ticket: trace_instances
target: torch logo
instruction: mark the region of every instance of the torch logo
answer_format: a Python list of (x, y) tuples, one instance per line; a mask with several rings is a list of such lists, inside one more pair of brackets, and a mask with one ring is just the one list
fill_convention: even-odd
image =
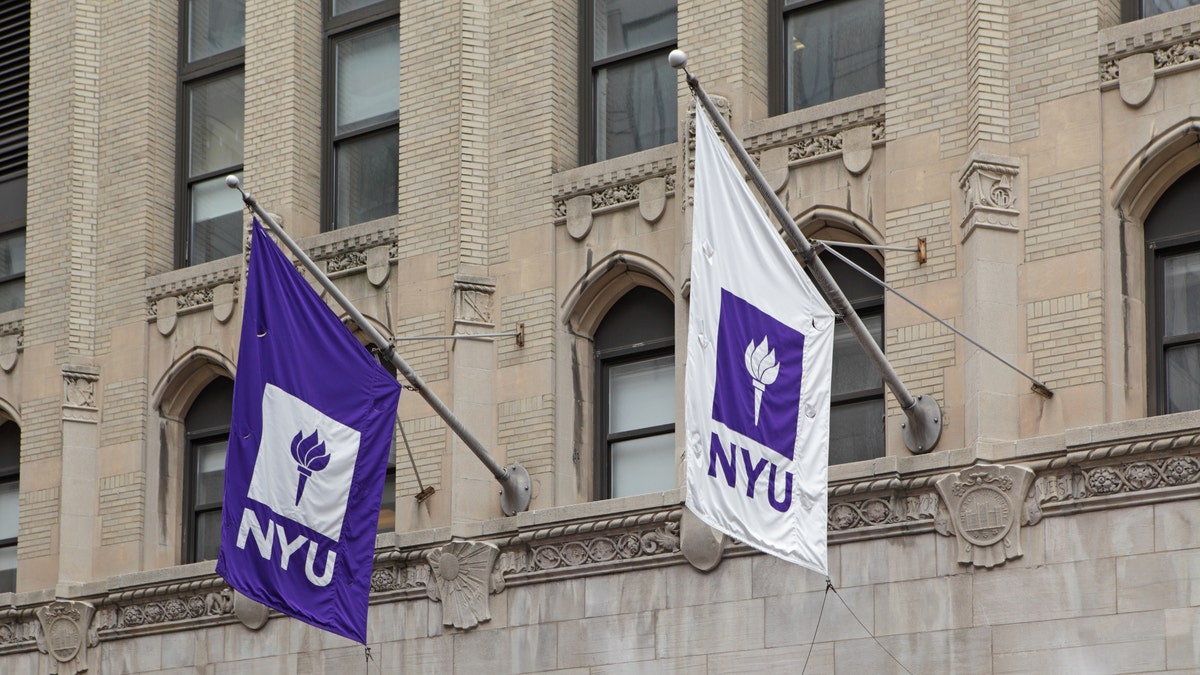
[(321, 471), (329, 464), (330, 456), (325, 449), (325, 444), (319, 440), (318, 432), (314, 431), (308, 438), (303, 437), (303, 432), (297, 432), (291, 443), (291, 455), (296, 462), (299, 474), (295, 505), (299, 505), (308, 479), (314, 471)]
[(779, 365), (776, 360), (774, 350), (769, 349), (768, 339), (765, 335), (757, 347), (752, 339), (745, 350), (745, 367), (750, 376), (754, 390), (754, 424), (758, 427), (763, 395), (766, 387), (775, 382), (779, 372)]
[(722, 288), (716, 344), (716, 368), (712, 414), (713, 420), (789, 459), (793, 458), (797, 434), (802, 384), (804, 345), (804, 335), (727, 290)]

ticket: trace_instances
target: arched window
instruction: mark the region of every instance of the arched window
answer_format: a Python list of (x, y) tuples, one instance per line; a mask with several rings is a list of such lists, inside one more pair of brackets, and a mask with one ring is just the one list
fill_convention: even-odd
[(1163, 414), (1200, 409), (1200, 215), (1200, 166), (1189, 171), (1167, 189), (1145, 219), (1147, 331), (1149, 349), (1148, 378), (1148, 409), (1151, 414)]
[(186, 476), (184, 522), (184, 563), (215, 559), (220, 542), (221, 518), (225, 461), (229, 434), (233, 394), (233, 381), (220, 376), (205, 387), (192, 404), (185, 418), (186, 458)]
[(19, 510), (20, 428), (14, 423), (10, 421), (0, 424), (0, 592), (12, 592), (16, 590), (17, 557)]
[(674, 308), (672, 302), (661, 293), (648, 287), (639, 286), (630, 290), (613, 305), (595, 331), (594, 346), (596, 393), (595, 497), (600, 499), (648, 493), (676, 488), (675, 460)]
[[(846, 325), (840, 321), (835, 325), (830, 426), (830, 465), (881, 457), (885, 451), (884, 416), (884, 386), (881, 376)], [(834, 256), (824, 254), (822, 261), (877, 343), (883, 347), (883, 295), (882, 288)], [(837, 251), (879, 279), (883, 279), (883, 268), (877, 260), (862, 249), (841, 248)]]

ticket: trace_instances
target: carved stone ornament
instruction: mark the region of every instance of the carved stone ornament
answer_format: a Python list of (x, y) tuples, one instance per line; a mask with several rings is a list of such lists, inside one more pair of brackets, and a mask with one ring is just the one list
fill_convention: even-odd
[(639, 213), (649, 224), (654, 224), (661, 218), (665, 211), (667, 190), (665, 177), (660, 176), (647, 179), (641, 183), (639, 190)]
[(463, 322), (478, 325), (493, 325), (493, 314), (492, 301), (495, 290), (495, 283), (491, 278), (459, 275), (454, 278), (454, 313), (455, 322)]
[(853, 175), (860, 175), (869, 167), (872, 157), (873, 126), (860, 126), (842, 131), (842, 158), (845, 168)]
[(233, 613), (240, 622), (250, 630), (256, 631), (265, 626), (269, 618), (269, 609), (260, 603), (234, 591), (233, 596)]
[(93, 606), (85, 602), (69, 601), (57, 601), (38, 609), (36, 613), (40, 626), (38, 645), (40, 651), (49, 654), (52, 658), (49, 672), (53, 674), (62, 673), (69, 675), (86, 671), (88, 667), (86, 647), (97, 645), (97, 640), (89, 630), (92, 617), (95, 611)]
[(1018, 169), (1016, 160), (1005, 157), (985, 155), (972, 158), (960, 174), (959, 186), (962, 192), (964, 217), (960, 225), (963, 232), (962, 238), (965, 242), (977, 228), (984, 228), (1016, 232), (1019, 214), (1016, 188)]
[(0, 336), (0, 367), (5, 372), (11, 372), (15, 366), (17, 362), (20, 349), (20, 334), (9, 334)]
[(215, 318), (222, 324), (227, 323), (233, 315), (236, 295), (236, 288), (234, 283), (226, 283), (216, 286), (213, 290), (212, 308)]
[(156, 325), (159, 333), (165, 337), (170, 335), (176, 326), (178, 309), (178, 299), (172, 295), (158, 299), (155, 303), (154, 308), (154, 314), (156, 317)]
[(577, 241), (582, 240), (588, 235), (592, 226), (592, 199), (590, 194), (585, 194), (572, 197), (566, 201), (566, 224), (569, 235)]
[(1122, 99), (1126, 104), (1136, 108), (1141, 106), (1150, 98), (1155, 86), (1155, 59), (1153, 54), (1147, 53), (1141, 53), (1125, 57), (1118, 61), (1119, 74), (1118, 78), (1119, 90)]
[(958, 538), (958, 563), (990, 568), (1023, 555), (1020, 542), (1020, 525), (1031, 523), (1024, 513), (1024, 502), (1035, 474), (1023, 466), (978, 465), (937, 480), (936, 487), (948, 511), (939, 513), (936, 523), (938, 533)]
[(427, 588), (428, 598), (442, 603), (443, 624), (461, 629), (469, 629), (491, 619), (488, 598), (492, 591), (493, 568), (499, 552), (498, 547), (486, 543), (457, 541), (426, 554), (432, 569), (430, 582)]
[(63, 407), (64, 419), (87, 422), (98, 422), (98, 406), (96, 396), (97, 385), (99, 378), (99, 373), (80, 366), (71, 366), (63, 369)]
[(367, 279), (375, 287), (381, 287), (387, 280), (390, 274), (390, 246), (385, 245), (372, 248), (366, 251)]
[(720, 564), (728, 537), (723, 533), (707, 525), (688, 509), (684, 507), (680, 522), (680, 540), (682, 552), (686, 560), (699, 571), (706, 572), (713, 570)]

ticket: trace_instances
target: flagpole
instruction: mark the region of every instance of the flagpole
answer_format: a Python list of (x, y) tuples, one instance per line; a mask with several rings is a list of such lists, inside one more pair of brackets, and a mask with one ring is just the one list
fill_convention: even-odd
[(254, 196), (241, 189), (239, 178), (231, 175), (226, 178), (226, 185), (239, 191), (245, 204), (257, 214), (268, 228), (299, 260), (321, 285), (338, 303), (407, 380), (492, 474), (501, 485), (500, 500), (504, 515), (509, 516), (528, 510), (531, 498), (531, 480), (527, 470), (517, 462), (502, 468), (483, 445), (430, 389), (394, 349), (394, 345), (376, 329), (313, 261), (258, 203)]
[(687, 55), (681, 50), (675, 49), (667, 56), (671, 66), (684, 71), (689, 86), (722, 134), (779, 223), (783, 226), (788, 236), (800, 251), (800, 256), (836, 312), (841, 315), (843, 320), (898, 401), (907, 419), (903, 425), (903, 437), (907, 448), (915, 454), (925, 454), (935, 447), (940, 438), (942, 430), (942, 415), (939, 406), (932, 396), (913, 396), (904, 385), (879, 346), (796, 224), (779, 198), (770, 187), (758, 168), (694, 75), (686, 69)]

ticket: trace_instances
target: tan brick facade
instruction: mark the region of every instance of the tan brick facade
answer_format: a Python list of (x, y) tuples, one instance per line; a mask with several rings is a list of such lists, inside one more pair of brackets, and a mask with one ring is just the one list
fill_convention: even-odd
[[(1200, 161), (1200, 6), (1122, 24), (1118, 0), (884, 0), (886, 87), (785, 114), (768, 115), (771, 6), (766, 0), (678, 2), (678, 44), (806, 236), (926, 251), (876, 250), (889, 284), (1046, 384), (1054, 398), (1039, 397), (1027, 380), (890, 293), (884, 306), (884, 348), (910, 392), (937, 400), (945, 426), (934, 452), (913, 455), (902, 440), (907, 421), (894, 396), (886, 395), (886, 444), (869, 460), (830, 468), (830, 578), (843, 600), (825, 595), (825, 578), (721, 539), (719, 565), (698, 572), (709, 534), (684, 513), (682, 407), (691, 249), (692, 97), (678, 79), (678, 142), (593, 164), (579, 164), (578, 3), (547, 0), (400, 2), (399, 213), (336, 231), (322, 227), (324, 2), (246, 0), (244, 184), (388, 338), (522, 332), (516, 336), (397, 342), (397, 351), (504, 464), (519, 463), (532, 475), (530, 511), (504, 518), (493, 478), (420, 396), (406, 390), (398, 410), (408, 443), (396, 440), (396, 530), (378, 537), (368, 640), (382, 672), (745, 672), (808, 663), (807, 671), (959, 673), (1200, 671), (1200, 516), (1200, 412), (1150, 416), (1144, 220), (1164, 190)], [(362, 648), (275, 614), (258, 630), (208, 561), (185, 565), (186, 416), (198, 393), (216, 378), (236, 375), (244, 257), (174, 269), (179, 7), (149, 0), (34, 0), (32, 25), (25, 309), (0, 314), (0, 408), (22, 428), (17, 593), (0, 595), (0, 672), (75, 672), (47, 651), (33, 612), (57, 600), (91, 604), (89, 673), (350, 672), (363, 666)], [(591, 337), (617, 299), (634, 286), (655, 288), (675, 304), (677, 490), (610, 500), (593, 500), (597, 380)], [(939, 483), (989, 464), (1029, 471), (1030, 490), (1008, 506), (1021, 531), (993, 565), (964, 559), (957, 505)], [(454, 542), (489, 542), (501, 551), (489, 578), (490, 620), (468, 629), (450, 627), (455, 606), (432, 598), (428, 554)], [(414, 467), (434, 496), (418, 503)]]

